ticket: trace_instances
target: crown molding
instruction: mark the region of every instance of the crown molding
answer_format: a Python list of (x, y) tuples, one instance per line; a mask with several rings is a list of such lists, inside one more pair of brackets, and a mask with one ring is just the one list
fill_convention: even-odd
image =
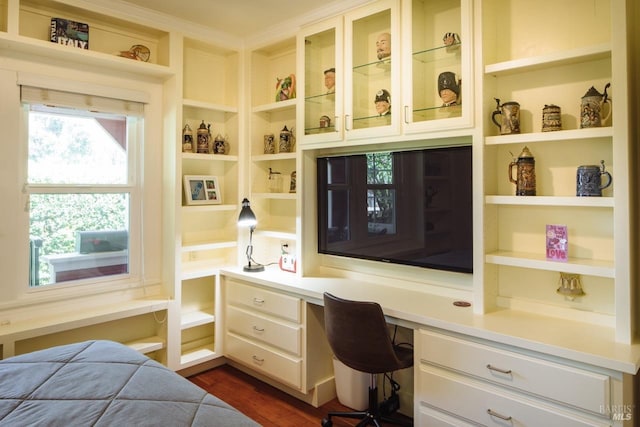
[(305, 14), (299, 15), (287, 20), (281, 21), (263, 31), (248, 35), (244, 39), (244, 47), (253, 49), (262, 46), (290, 37), (294, 37), (301, 28), (307, 25), (338, 15), (342, 14), (350, 10), (368, 3), (372, 3), (376, 0), (335, 0)]
[(169, 32), (175, 32), (180, 33), (189, 38), (211, 42), (222, 47), (226, 47), (232, 49), (240, 49), (243, 45), (243, 39), (221, 31), (218, 31), (211, 27), (206, 26), (165, 14), (129, 3), (123, 0), (110, 0), (108, 3), (103, 0), (59, 0), (63, 3), (93, 11), (97, 13), (113, 16), (127, 21), (136, 23)]

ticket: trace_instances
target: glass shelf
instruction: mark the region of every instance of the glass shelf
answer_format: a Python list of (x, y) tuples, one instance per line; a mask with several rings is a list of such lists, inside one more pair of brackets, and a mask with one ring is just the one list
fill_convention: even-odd
[(360, 129), (391, 125), (391, 114), (381, 116), (377, 115), (372, 116), (354, 117), (353, 120), (353, 129)]
[(419, 121), (432, 120), (456, 117), (462, 117), (462, 105), (454, 105), (452, 106), (435, 106), (431, 107), (419, 108), (413, 110), (413, 117), (414, 121)]
[(412, 56), (413, 60), (422, 63), (428, 63), (437, 62), (447, 58), (452, 55), (450, 54), (460, 53), (461, 47), (461, 43), (455, 43), (449, 46), (440, 46), (419, 51), (413, 53)]
[(323, 127), (317, 127), (305, 128), (305, 135), (314, 135), (328, 133), (332, 132), (336, 132), (336, 129), (334, 125), (329, 125), (331, 126)]
[(377, 76), (383, 74), (389, 73), (391, 70), (391, 60), (379, 60), (377, 61), (354, 66), (353, 68), (353, 72), (364, 76)]

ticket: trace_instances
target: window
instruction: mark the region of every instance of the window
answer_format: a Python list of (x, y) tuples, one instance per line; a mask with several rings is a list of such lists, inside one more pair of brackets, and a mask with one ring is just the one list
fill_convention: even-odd
[(396, 203), (396, 194), (393, 169), (393, 155), (389, 152), (385, 153), (369, 153), (366, 155), (367, 161), (367, 207), (368, 229), (369, 235), (392, 234), (396, 233), (395, 207)]
[(124, 101), (23, 87), (22, 98), (28, 122), (28, 156), (26, 192), (29, 196), (30, 258), (29, 287), (38, 287), (89, 279), (93, 282), (99, 278), (127, 275), (131, 272), (130, 242), (139, 232), (133, 220), (141, 209), (136, 164), (138, 147), (141, 143), (140, 130), (142, 105)]

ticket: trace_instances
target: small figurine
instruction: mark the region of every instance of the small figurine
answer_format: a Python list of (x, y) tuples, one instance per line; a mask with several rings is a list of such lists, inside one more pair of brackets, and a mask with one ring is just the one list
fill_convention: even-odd
[(391, 109), (390, 100), (390, 93), (385, 89), (381, 89), (376, 93), (375, 100), (375, 105), (376, 111), (379, 116), (389, 115), (391, 114), (390, 107)]
[(443, 44), (448, 47), (455, 45), (460, 43), (460, 39), (457, 33), (449, 32), (443, 36)]
[(294, 99), (296, 97), (295, 78), (295, 74), (291, 74), (283, 79), (277, 78), (276, 91), (276, 101), (282, 101), (290, 99)]
[(438, 91), (439, 95), (443, 102), (442, 106), (445, 107), (449, 106), (458, 105), (459, 98), (460, 92), (460, 84), (453, 72), (447, 71), (441, 73), (438, 78)]
[(391, 56), (391, 36), (389, 32), (384, 32), (379, 35), (376, 42), (376, 50), (377, 58), (380, 60), (387, 58)]
[(327, 89), (327, 94), (335, 93), (335, 68), (330, 68), (324, 71), (324, 84)]

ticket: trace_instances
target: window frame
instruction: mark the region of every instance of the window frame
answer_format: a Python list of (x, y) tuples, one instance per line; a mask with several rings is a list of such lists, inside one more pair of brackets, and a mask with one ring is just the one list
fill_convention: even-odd
[[(25, 209), (29, 218), (29, 197), (33, 194), (102, 194), (125, 193), (129, 195), (129, 223), (128, 272), (49, 284), (35, 287), (30, 285), (29, 281), (20, 285), (26, 294), (35, 294), (71, 288), (79, 289), (79, 292), (97, 293), (105, 291), (113, 291), (142, 285), (143, 259), (142, 255), (143, 241), (143, 199), (144, 191), (142, 187), (144, 168), (144, 128), (145, 118), (144, 105), (141, 114), (126, 114), (126, 112), (109, 112), (104, 114), (117, 114), (127, 116), (127, 184), (28, 184), (29, 134), (29, 119), (30, 105), (37, 105), (42, 103), (20, 100), (23, 131), (21, 142), (23, 146), (21, 161), (24, 168), (22, 190), (26, 198)], [(67, 112), (76, 110), (79, 116), (87, 115), (86, 112), (93, 116), (102, 114), (93, 112), (86, 108), (72, 108), (68, 105), (48, 105), (53, 108), (58, 107)], [(95, 99), (96, 95), (74, 92), (80, 96), (90, 96)], [(30, 226), (28, 222), (25, 234), (28, 240)], [(122, 102), (129, 102), (124, 98)]]

